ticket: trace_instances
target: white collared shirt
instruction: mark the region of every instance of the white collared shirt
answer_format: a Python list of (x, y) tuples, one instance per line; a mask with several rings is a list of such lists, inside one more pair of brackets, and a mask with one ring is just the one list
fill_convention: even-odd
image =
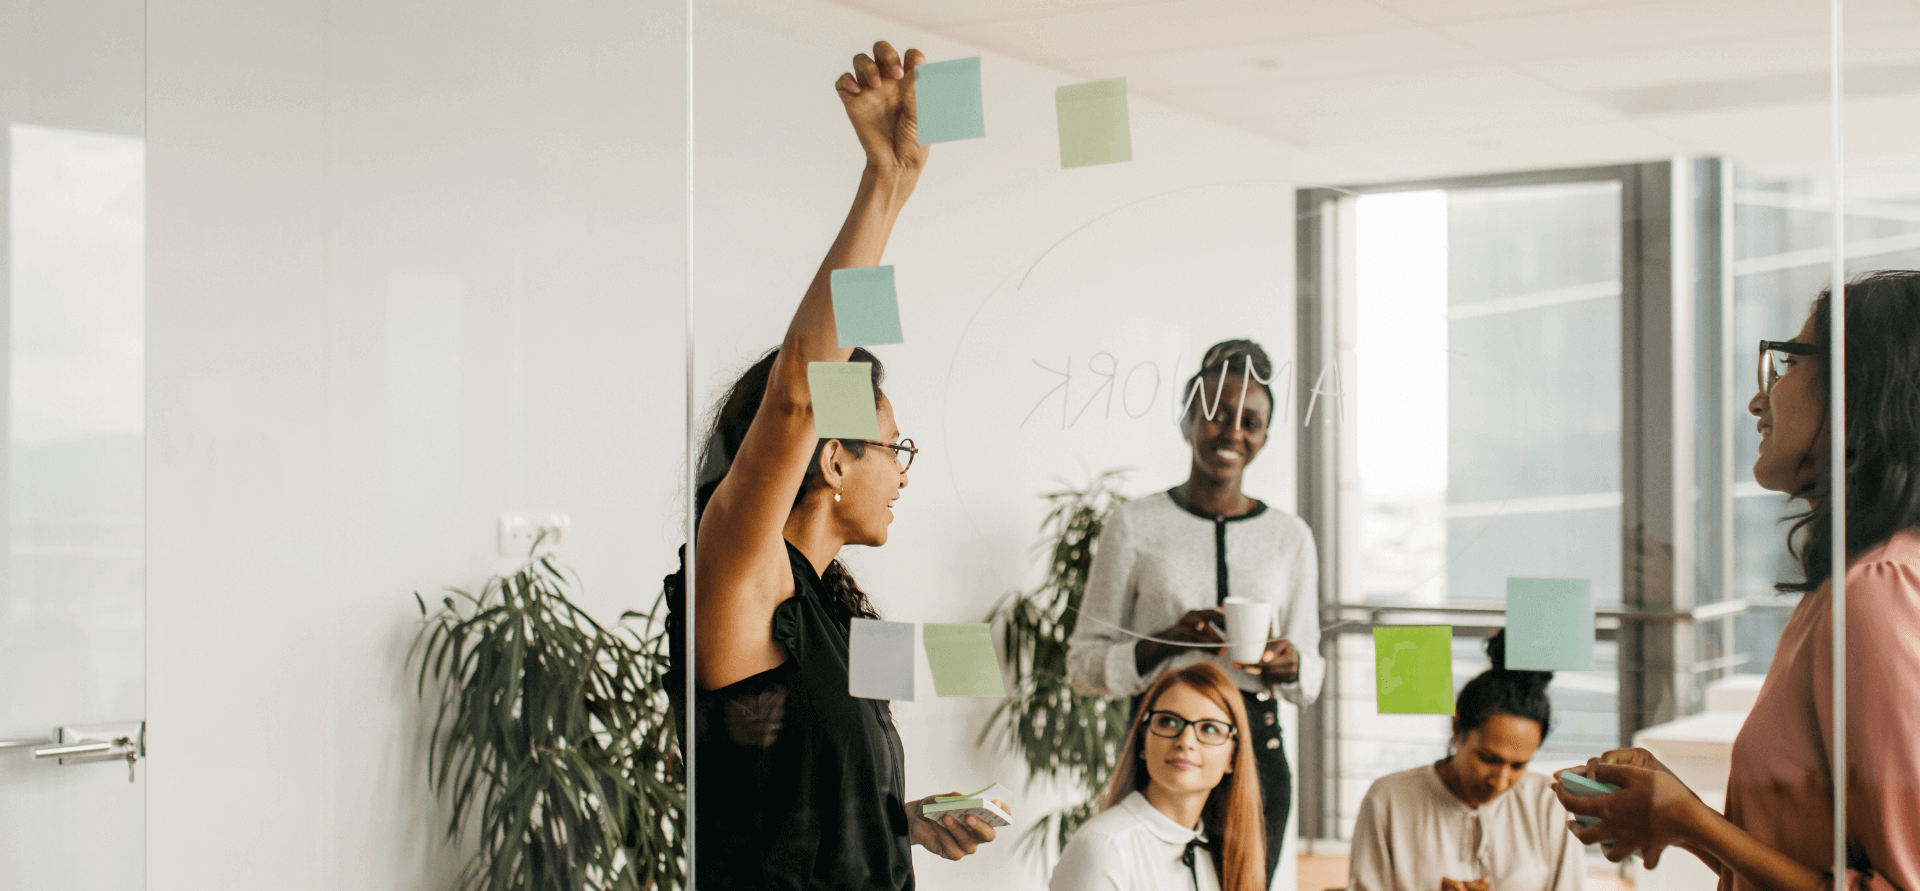
[(1051, 877), (1049, 891), (1221, 891), (1211, 855), (1204, 849), (1195, 849), (1193, 869), (1181, 861), (1189, 841), (1207, 838), (1202, 830), (1181, 826), (1151, 805), (1140, 791), (1134, 791), (1118, 804), (1090, 819), (1073, 835)]

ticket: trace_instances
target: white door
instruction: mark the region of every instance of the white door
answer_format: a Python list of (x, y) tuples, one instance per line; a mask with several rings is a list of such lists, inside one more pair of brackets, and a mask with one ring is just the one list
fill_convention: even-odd
[(5, 375), (0, 498), (6, 509), (0, 548), (0, 887), (117, 891), (144, 887), (144, 766), (125, 757), (144, 752), (144, 279), (143, 8), (140, 2), (0, 0), (0, 245), (0, 314)]

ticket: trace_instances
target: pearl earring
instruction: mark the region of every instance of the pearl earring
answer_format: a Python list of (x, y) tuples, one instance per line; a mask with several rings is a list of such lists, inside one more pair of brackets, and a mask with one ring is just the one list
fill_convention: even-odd
[(836, 490), (834, 494), (834, 501), (837, 503), (841, 502), (842, 498), (840, 491)]

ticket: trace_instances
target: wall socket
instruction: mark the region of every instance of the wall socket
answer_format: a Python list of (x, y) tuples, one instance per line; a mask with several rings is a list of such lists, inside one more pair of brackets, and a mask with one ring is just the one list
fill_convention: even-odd
[(551, 554), (564, 547), (570, 524), (569, 516), (563, 514), (502, 514), (499, 520), (498, 533), (498, 549), (500, 555), (521, 558), (528, 556), (536, 541), (540, 541), (539, 554)]

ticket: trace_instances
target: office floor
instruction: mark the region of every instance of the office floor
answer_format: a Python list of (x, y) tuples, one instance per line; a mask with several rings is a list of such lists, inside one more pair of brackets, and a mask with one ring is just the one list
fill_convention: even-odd
[[(1348, 875), (1348, 858), (1344, 856), (1323, 854), (1315, 855), (1304, 854), (1299, 857), (1299, 891), (1327, 891), (1344, 888)], [(1632, 883), (1619, 875), (1616, 868), (1609, 866), (1589, 868), (1588, 891), (1632, 891)]]

